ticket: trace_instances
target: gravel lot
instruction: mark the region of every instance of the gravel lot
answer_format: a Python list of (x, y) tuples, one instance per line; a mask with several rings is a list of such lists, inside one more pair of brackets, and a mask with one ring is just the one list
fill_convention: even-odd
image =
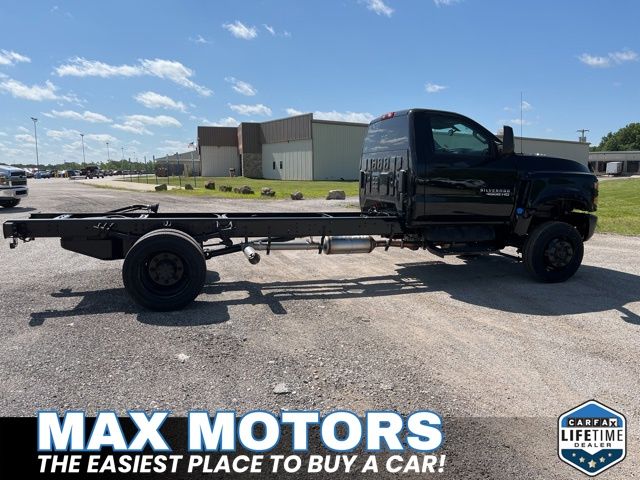
[[(180, 312), (160, 313), (141, 311), (128, 298), (121, 284), (121, 261), (103, 262), (60, 249), (57, 239), (39, 239), (10, 252), (7, 240), (0, 254), (3, 273), (0, 308), (0, 415), (32, 416), (37, 409), (106, 409), (167, 408), (180, 415), (191, 409), (302, 409), (397, 410), (404, 412), (428, 408), (443, 414), (450, 462), (470, 469), (469, 462), (477, 462), (479, 478), (513, 477), (511, 471), (528, 478), (584, 478), (556, 458), (556, 417), (592, 397), (623, 412), (629, 421), (629, 446), (626, 461), (601, 475), (601, 479), (636, 478), (639, 470), (640, 368), (640, 238), (597, 234), (586, 246), (584, 265), (572, 280), (560, 285), (542, 285), (530, 279), (522, 266), (499, 256), (465, 262), (456, 258), (440, 259), (425, 252), (381, 251), (370, 255), (320, 256), (307, 252), (275, 252), (252, 267), (240, 253), (212, 260), (204, 292), (192, 306)], [(0, 210), (0, 219), (20, 218), (36, 211), (102, 211), (134, 203), (161, 203), (161, 211), (337, 210), (355, 202), (214, 200), (92, 188), (85, 183), (58, 179), (30, 181), (30, 196), (17, 208)], [(274, 394), (274, 388), (283, 382), (286, 393)]]

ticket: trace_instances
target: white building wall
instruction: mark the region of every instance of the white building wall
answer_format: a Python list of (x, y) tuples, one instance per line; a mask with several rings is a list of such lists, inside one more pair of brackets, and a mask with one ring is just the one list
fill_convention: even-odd
[(313, 180), (312, 149), (312, 140), (302, 140), (262, 145), (262, 171), (265, 179), (300, 180)]
[(531, 138), (523, 137), (525, 138), (515, 137), (515, 153), (522, 153), (533, 155), (537, 154), (568, 159), (576, 161), (587, 166), (589, 159), (589, 144), (580, 142), (566, 141), (545, 139)]
[(225, 177), (229, 176), (229, 168), (236, 168), (236, 175), (240, 175), (240, 159), (237, 147), (233, 146), (201, 146), (201, 158), (202, 176)]
[(362, 126), (313, 122), (312, 126), (313, 148), (313, 180), (356, 180), (359, 175), (359, 166), (363, 143), (368, 126)]

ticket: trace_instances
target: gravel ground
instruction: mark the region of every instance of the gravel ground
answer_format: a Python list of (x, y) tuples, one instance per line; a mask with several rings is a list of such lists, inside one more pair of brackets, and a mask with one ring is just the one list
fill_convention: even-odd
[[(463, 472), (483, 473), (472, 478), (583, 478), (556, 458), (556, 417), (592, 397), (626, 414), (629, 424), (628, 459), (602, 475), (602, 479), (637, 478), (639, 469), (640, 359), (640, 238), (597, 234), (586, 246), (584, 264), (574, 278), (561, 285), (543, 285), (530, 280), (522, 266), (497, 255), (467, 262), (456, 258), (440, 259), (423, 252), (393, 251), (351, 256), (320, 256), (307, 252), (277, 252), (251, 267), (241, 254), (212, 259), (205, 291), (192, 306), (180, 312), (162, 313), (140, 311), (128, 298), (121, 284), (121, 261), (103, 262), (62, 250), (56, 239), (40, 239), (0, 253), (3, 270), (0, 309), (0, 415), (31, 416), (40, 408), (110, 410), (167, 408), (181, 415), (191, 409), (299, 409), (400, 410), (432, 409), (443, 414), (449, 460)], [(254, 202), (99, 189), (66, 180), (30, 181), (30, 196), (18, 208), (0, 210), (0, 220), (23, 217), (33, 211), (102, 211), (134, 203), (161, 203), (161, 211), (311, 211), (345, 209), (355, 202), (285, 201)]]

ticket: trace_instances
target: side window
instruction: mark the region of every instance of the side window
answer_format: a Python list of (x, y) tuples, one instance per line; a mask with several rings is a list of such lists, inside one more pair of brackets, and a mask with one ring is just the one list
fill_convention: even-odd
[(492, 141), (479, 131), (473, 125), (469, 125), (462, 119), (456, 117), (443, 115), (431, 117), (431, 127), (433, 138), (434, 151), (435, 155), (458, 155), (482, 157), (490, 155), (492, 151), (491, 146)]

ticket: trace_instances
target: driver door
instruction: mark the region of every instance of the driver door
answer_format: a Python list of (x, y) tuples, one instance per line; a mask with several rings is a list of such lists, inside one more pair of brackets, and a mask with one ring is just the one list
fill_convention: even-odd
[(421, 123), (428, 131), (421, 133), (432, 142), (424, 146), (428, 149), (425, 177), (420, 181), (424, 184), (425, 200), (425, 218), (429, 221), (465, 221), (500, 222), (509, 218), (513, 210), (514, 202), (516, 175), (515, 163), (512, 156), (505, 157), (499, 153), (495, 137), (479, 125), (469, 119), (452, 114), (434, 114), (429, 116), (429, 121)]

